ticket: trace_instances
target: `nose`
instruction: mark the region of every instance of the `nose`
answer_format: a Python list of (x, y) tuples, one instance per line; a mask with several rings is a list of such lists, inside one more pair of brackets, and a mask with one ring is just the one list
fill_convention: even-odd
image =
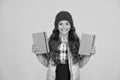
[(66, 25), (63, 25), (63, 28), (66, 28)]

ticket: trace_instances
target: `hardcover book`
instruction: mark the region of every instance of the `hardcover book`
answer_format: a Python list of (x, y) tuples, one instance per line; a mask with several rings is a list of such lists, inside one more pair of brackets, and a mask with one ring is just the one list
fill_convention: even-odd
[(90, 55), (90, 51), (94, 45), (95, 41), (95, 35), (83, 33), (82, 34), (80, 42), (79, 54), (86, 55)]
[(36, 33), (32, 33), (33, 40), (33, 44), (34, 46), (38, 46), (39, 50), (39, 54), (42, 53), (40, 54), (44, 53), (48, 53), (49, 51), (48, 39), (47, 34), (46, 32), (40, 32)]

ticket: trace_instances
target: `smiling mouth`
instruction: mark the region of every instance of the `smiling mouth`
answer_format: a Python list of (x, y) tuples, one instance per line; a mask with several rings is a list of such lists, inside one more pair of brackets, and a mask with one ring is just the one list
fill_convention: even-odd
[(60, 29), (65, 32), (66, 31), (68, 31), (68, 29)]

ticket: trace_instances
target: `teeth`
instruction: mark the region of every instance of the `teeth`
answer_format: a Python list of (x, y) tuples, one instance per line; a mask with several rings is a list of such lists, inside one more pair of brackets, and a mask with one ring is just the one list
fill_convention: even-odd
[(67, 31), (67, 29), (62, 29), (62, 31)]

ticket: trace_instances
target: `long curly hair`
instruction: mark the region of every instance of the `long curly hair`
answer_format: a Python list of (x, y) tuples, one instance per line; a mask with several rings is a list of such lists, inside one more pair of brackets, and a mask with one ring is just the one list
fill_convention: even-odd
[[(75, 30), (76, 32), (74, 25), (73, 26), (72, 16), (70, 15), (71, 14), (65, 11), (61, 11), (61, 12), (57, 14), (55, 21), (54, 25), (55, 23), (55, 28), (53, 30), (51, 35), (49, 39), (49, 43), (50, 53), (51, 57), (56, 64), (57, 64), (57, 61), (56, 56), (58, 55), (57, 52), (58, 54), (58, 49), (57, 49), (61, 41), (60, 42), (59, 36), (58, 23), (59, 21), (65, 19), (63, 20), (68, 20), (70, 22), (71, 26), (68, 36), (68, 43), (70, 50), (72, 54), (74, 63), (76, 63), (77, 62), (79, 58), (78, 59), (78, 54), (80, 43), (79, 38), (76, 33)], [(62, 12), (62, 16), (63, 18), (60, 17), (60, 15)], [(65, 18), (66, 16), (67, 14), (67, 18)], [(63, 15), (66, 14), (65, 16)]]

